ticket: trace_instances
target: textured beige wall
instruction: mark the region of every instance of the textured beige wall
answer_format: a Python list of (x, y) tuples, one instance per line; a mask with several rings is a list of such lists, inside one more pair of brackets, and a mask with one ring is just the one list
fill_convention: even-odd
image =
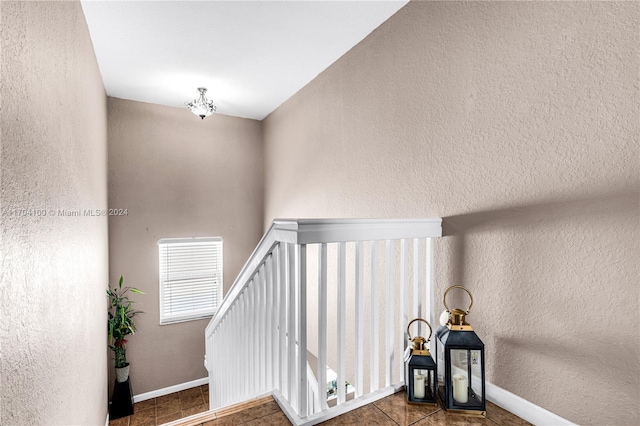
[(462, 283), (474, 293), (476, 303), (469, 319), (487, 346), (487, 380), (570, 420), (584, 424), (640, 424), (640, 336), (638, 262), (640, 257), (639, 206), (639, 86), (640, 4), (601, 2), (485, 2), (479, 3), (411, 2), (265, 120), (265, 227), (274, 217), (443, 217), (446, 236), (437, 242), (437, 305), (446, 286)]
[(203, 236), (219, 236), (223, 238), (224, 256), (224, 288), (226, 292), (262, 236), (263, 187), (262, 124), (254, 120), (217, 115), (201, 120), (186, 109), (108, 98), (109, 143), (109, 207), (128, 209), (128, 216), (110, 218), (110, 276), (113, 283), (123, 274), (126, 283), (147, 292), (144, 296), (135, 296), (145, 313), (137, 321), (139, 331), (129, 339), (128, 359), (132, 364), (131, 376), (134, 393), (138, 394), (205, 377), (204, 358), (204, 330), (209, 320), (203, 320), (159, 326), (158, 240), (162, 238)]
[[(70, 424), (95, 425), (104, 424), (107, 412), (106, 305), (105, 290), (108, 278), (108, 222), (106, 217), (64, 217), (57, 210), (104, 209), (107, 205), (107, 126), (106, 97), (82, 9), (78, 2), (3, 2), (1, 6), (2, 71), (1, 106), (1, 219), (2, 253), (0, 300), (1, 355), (0, 360), (1, 392), (0, 425)], [(34, 217), (19, 209), (36, 209)]]

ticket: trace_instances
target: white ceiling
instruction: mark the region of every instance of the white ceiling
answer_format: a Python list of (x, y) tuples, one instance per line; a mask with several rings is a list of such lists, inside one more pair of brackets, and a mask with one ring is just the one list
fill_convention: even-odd
[(183, 107), (185, 101), (194, 100), (199, 86), (208, 88), (207, 98), (214, 100), (220, 114), (259, 119), (264, 118), (406, 4), (407, 0), (362, 1), (86, 1), (82, 3), (107, 95), (114, 97), (171, 106)]

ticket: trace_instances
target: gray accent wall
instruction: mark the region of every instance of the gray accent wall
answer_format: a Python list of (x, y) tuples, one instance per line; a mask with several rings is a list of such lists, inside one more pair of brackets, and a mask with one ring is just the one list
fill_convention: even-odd
[[(475, 296), (469, 320), (486, 344), (487, 380), (578, 424), (637, 424), (640, 420), (640, 287), (639, 283), (640, 93), (639, 77), (640, 3), (633, 2), (411, 2), (264, 120), (265, 160), (265, 226), (276, 217), (443, 217), (444, 237), (436, 242), (436, 306), (440, 306), (445, 287), (464, 284)], [(451, 303), (466, 307), (466, 300)]]
[(2, 67), (1, 105), (0, 208), (1, 255), (0, 278), (0, 425), (69, 424), (100, 425), (105, 423), (107, 412), (106, 286), (108, 281), (108, 219), (104, 216), (75, 216), (76, 211), (107, 209), (107, 127), (106, 96), (80, 2), (4, 2), (0, 3)]
[(185, 108), (169, 107), (108, 97), (109, 179), (109, 207), (115, 209), (127, 209), (127, 215), (109, 217), (110, 278), (113, 284), (122, 274), (126, 284), (140, 288), (146, 295), (135, 295), (136, 305), (146, 313), (137, 318), (138, 332), (129, 339), (127, 355), (131, 365), (131, 377), (134, 393), (139, 394), (207, 377), (204, 365), (204, 332), (208, 319), (159, 326), (159, 281), (158, 240), (162, 238), (223, 237), (224, 289), (226, 293), (262, 236), (263, 184), (262, 125), (259, 121), (216, 114), (202, 120)]

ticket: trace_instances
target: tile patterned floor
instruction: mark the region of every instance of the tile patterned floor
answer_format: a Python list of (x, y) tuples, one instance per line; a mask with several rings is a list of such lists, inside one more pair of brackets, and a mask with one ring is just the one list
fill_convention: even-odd
[[(495, 426), (522, 426), (531, 424), (487, 401), (487, 418), (463, 416), (444, 411), (443, 409), (407, 404), (404, 392), (400, 392), (323, 423), (325, 426), (348, 425), (429, 426), (474, 426), (478, 425)], [(206, 405), (199, 402), (208, 400), (208, 389), (206, 385), (136, 404), (135, 415), (110, 422), (110, 426), (155, 426), (200, 412), (206, 411)], [(289, 425), (290, 423), (275, 401), (271, 400), (262, 404), (203, 423), (199, 426), (232, 426), (236, 425), (253, 426)]]
[(134, 404), (134, 415), (114, 420), (109, 422), (109, 426), (155, 426), (206, 411), (208, 410), (208, 404), (209, 394), (208, 385), (203, 385), (160, 397), (147, 400)]
[(275, 401), (272, 400), (267, 403), (250, 408), (203, 423), (199, 426), (233, 426), (237, 425), (250, 426), (264, 425), (266, 426), (289, 425), (290, 423)]
[(415, 426), (443, 426), (447, 425), (462, 426), (474, 426), (478, 425), (497, 426), (521, 426), (530, 425), (529, 423), (491, 403), (487, 402), (487, 418), (467, 416), (444, 411), (443, 409), (417, 405), (406, 404), (406, 396), (404, 392), (399, 392), (323, 423), (324, 426), (347, 425), (364, 425)]

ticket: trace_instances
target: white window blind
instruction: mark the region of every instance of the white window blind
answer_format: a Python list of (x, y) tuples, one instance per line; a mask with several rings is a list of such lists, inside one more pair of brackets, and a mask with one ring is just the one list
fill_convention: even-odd
[(166, 324), (208, 317), (214, 314), (222, 299), (223, 261), (222, 238), (159, 239), (160, 324)]

